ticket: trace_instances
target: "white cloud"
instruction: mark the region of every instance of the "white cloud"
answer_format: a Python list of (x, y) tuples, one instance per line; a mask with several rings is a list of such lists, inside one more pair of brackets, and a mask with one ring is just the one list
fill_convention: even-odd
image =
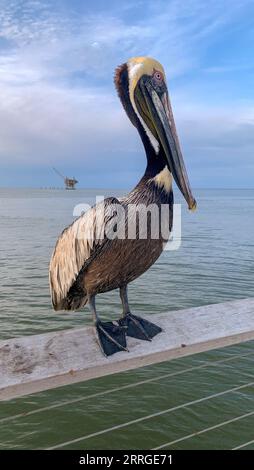
[(111, 95), (102, 93), (99, 94), (97, 89), (75, 90), (69, 91), (64, 88), (56, 88), (42, 84), (23, 88), (22, 96), (14, 87), (5, 88), (5, 98), (0, 107), (0, 116), (4, 116), (0, 130), (0, 138), (2, 155), (10, 155), (13, 162), (40, 164), (49, 164), (58, 160), (70, 159), (75, 164), (82, 159), (85, 164), (94, 163), (94, 159), (99, 159), (106, 153), (115, 152), (128, 143), (129, 125), (127, 118), (123, 120), (123, 113), (117, 99), (112, 99)]

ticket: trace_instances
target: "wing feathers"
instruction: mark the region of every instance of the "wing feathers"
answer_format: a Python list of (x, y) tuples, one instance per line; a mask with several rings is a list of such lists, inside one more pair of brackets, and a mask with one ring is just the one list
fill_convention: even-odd
[(86, 292), (81, 290), (78, 296), (78, 301), (73, 299), (73, 303), (69, 298), (67, 303), (67, 297), (70, 290), (76, 280), (79, 273), (86, 268), (97, 253), (97, 250), (104, 245), (107, 239), (104, 237), (105, 227), (112, 218), (114, 214), (114, 205), (120, 204), (117, 198), (108, 198), (93, 207), (77, 219), (68, 227), (63, 231), (57, 242), (50, 261), (49, 274), (52, 303), (55, 310), (68, 309), (76, 309), (86, 302)]

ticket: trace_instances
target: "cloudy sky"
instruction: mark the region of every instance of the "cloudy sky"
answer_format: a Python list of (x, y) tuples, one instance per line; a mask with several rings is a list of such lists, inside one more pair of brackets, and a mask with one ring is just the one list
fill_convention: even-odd
[(193, 187), (254, 187), (254, 4), (253, 0), (128, 0), (0, 0), (0, 186), (40, 186), (59, 185), (60, 181), (50, 168), (54, 166), (69, 176), (75, 175), (79, 179), (81, 187), (130, 187), (137, 181), (145, 167), (144, 153), (136, 131), (128, 121), (117, 98), (113, 83), (113, 69), (131, 56), (148, 55), (160, 60), (166, 70), (170, 94), (183, 151)]

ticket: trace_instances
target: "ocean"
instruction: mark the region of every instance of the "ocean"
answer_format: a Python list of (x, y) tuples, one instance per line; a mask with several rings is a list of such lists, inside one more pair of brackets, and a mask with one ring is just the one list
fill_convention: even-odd
[[(200, 448), (234, 448), (254, 439), (254, 391), (253, 386), (254, 342), (201, 354), (50, 391), (0, 404), (0, 449), (14, 448), (19, 449), (48, 448), (58, 445), (62, 448), (95, 449), (134, 449), (163, 447), (177, 449)], [(198, 306), (254, 296), (253, 272), (254, 252), (254, 190), (206, 190), (194, 190), (199, 209), (194, 213), (189, 212), (183, 199), (177, 194), (176, 203), (182, 202), (182, 243), (178, 250), (164, 252), (152, 268), (129, 286), (129, 300), (134, 314), (150, 314)], [(0, 211), (1, 219), (0, 242), (0, 339), (8, 338), (82, 326), (93, 323), (88, 309), (73, 313), (55, 313), (51, 306), (48, 282), (49, 259), (58, 236), (65, 227), (73, 221), (73, 210), (78, 204), (95, 202), (95, 195), (122, 195), (118, 190), (78, 190), (74, 191), (37, 189), (0, 189)], [(97, 296), (97, 307), (102, 319), (117, 319), (121, 312), (121, 305), (117, 291)], [(161, 410), (166, 412), (157, 417), (150, 416)], [(145, 418), (136, 423), (129, 423), (138, 418)], [(254, 443), (244, 447), (254, 449)], [(243, 385), (239, 390), (231, 390)]]

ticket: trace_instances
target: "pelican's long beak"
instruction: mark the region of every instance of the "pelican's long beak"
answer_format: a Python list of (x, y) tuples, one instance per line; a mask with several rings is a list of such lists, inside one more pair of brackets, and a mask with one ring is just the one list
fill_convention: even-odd
[(169, 169), (173, 176), (187, 203), (190, 210), (195, 210), (197, 205), (195, 200), (192, 194), (178, 138), (174, 120), (173, 114), (169, 100), (167, 90), (162, 93), (157, 93), (151, 82), (147, 76), (143, 76), (140, 80), (135, 90), (135, 101), (140, 112), (147, 125), (164, 150), (165, 155)]

